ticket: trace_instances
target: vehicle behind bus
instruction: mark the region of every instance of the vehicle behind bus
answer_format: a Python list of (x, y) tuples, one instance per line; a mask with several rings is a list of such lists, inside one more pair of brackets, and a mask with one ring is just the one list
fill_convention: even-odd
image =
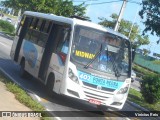
[(14, 41), (12, 47), (10, 55), (11, 55), (11, 58), (21, 66), (20, 70), (20, 74), (23, 78), (29, 73), (47, 86), (49, 93), (53, 92), (64, 95), (76, 98), (82, 100), (87, 101), (98, 106), (106, 106), (111, 108), (122, 109), (123, 106), (127, 98), (130, 86), (131, 80), (131, 49), (130, 42), (126, 37), (121, 34), (104, 28), (99, 25), (86, 21), (73, 18), (67, 18), (60, 16), (34, 12), (28, 11), (24, 13), (20, 23), (19, 23)]

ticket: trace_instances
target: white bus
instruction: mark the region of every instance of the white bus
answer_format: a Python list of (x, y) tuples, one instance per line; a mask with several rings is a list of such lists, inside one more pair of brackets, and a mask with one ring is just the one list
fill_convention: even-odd
[(110, 108), (122, 109), (123, 106), (127, 98), (131, 82), (131, 47), (130, 42), (127, 37), (121, 34), (108, 29), (106, 29), (101, 26), (91, 22), (85, 20), (81, 20), (76, 18), (68, 18), (51, 14), (47, 14), (41, 13), (36, 12), (26, 11), (23, 16), (18, 26), (15, 37), (10, 54), (12, 59), (20, 65), (20, 74), (23, 78), (27, 72), (36, 78), (46, 85), (49, 91), (55, 92), (55, 93), (72, 97), (82, 100), (87, 101), (98, 106), (106, 106)]

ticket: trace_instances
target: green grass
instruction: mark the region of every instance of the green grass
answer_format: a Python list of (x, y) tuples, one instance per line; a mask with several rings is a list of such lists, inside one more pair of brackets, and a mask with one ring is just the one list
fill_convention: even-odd
[(10, 36), (14, 36), (15, 34), (15, 29), (13, 25), (6, 21), (2, 20), (0, 20), (0, 31)]
[[(25, 91), (19, 87), (19, 86), (12, 82), (8, 79), (1, 73), (0, 74), (0, 81), (1, 81), (6, 84), (7, 90), (11, 92), (15, 95), (15, 97), (18, 101), (34, 111), (44, 111), (45, 109), (41, 104), (36, 101), (33, 100), (26, 92), (27, 91)], [(39, 119), (43, 120), (49, 120), (49, 118), (47, 117), (42, 117), (42, 118)], [(42, 114), (42, 115), (46, 115), (47, 116), (46, 113), (47, 112), (43, 113)]]
[(128, 97), (128, 101), (129, 100), (145, 108), (149, 110), (156, 111), (160, 111), (160, 100), (158, 103), (154, 104), (150, 104), (146, 103), (144, 99), (143, 98), (141, 93), (131, 88), (130, 89)]
[(4, 13), (4, 16), (11, 18), (17, 18), (17, 16), (15, 16)]
[(160, 60), (155, 60), (154, 63), (155, 64), (159, 65), (160, 64)]
[(15, 35), (15, 33), (12, 33), (5, 31), (0, 30), (2, 32), (5, 34), (11, 36), (9, 37), (14, 37)]
[(13, 83), (10, 82), (6, 84), (7, 89), (11, 92), (14, 93), (16, 99), (20, 101), (18, 102), (20, 102), (30, 108), (34, 111), (42, 111), (45, 109), (40, 105), (42, 104), (37, 103), (39, 102), (33, 101), (33, 99), (29, 96), (28, 96), (26, 92), (23, 90), (17, 85)]
[(16, 33), (12, 33), (2, 30), (0, 27), (0, 32), (1, 32), (11, 37), (12, 38), (14, 38), (15, 34)]

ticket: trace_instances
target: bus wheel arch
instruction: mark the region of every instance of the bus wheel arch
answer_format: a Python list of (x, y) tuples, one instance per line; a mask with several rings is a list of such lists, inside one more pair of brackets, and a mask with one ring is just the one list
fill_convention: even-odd
[(27, 71), (25, 69), (25, 58), (23, 56), (20, 62), (20, 75), (23, 79), (24, 78), (27, 76)]
[(55, 82), (55, 77), (54, 73), (51, 72), (48, 76), (46, 85), (47, 91), (49, 95), (53, 95), (54, 92), (53, 91), (54, 86)]

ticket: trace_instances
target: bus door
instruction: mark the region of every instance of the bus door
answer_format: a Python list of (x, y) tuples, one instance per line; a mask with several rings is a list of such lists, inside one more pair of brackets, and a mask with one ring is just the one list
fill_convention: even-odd
[(39, 76), (38, 76), (41, 80), (45, 80), (47, 73), (50, 63), (51, 57), (52, 57), (52, 53), (57, 51), (60, 41), (63, 41), (65, 34), (62, 34), (65, 32), (63, 31), (65, 27), (66, 29), (66, 26), (59, 24), (53, 24), (52, 29), (51, 27), (51, 32), (50, 32), (48, 40), (45, 46), (44, 52), (42, 57), (39, 71)]
[(38, 77), (42, 80), (46, 80), (45, 79), (49, 65), (51, 57), (54, 47), (55, 40), (57, 32), (56, 29), (58, 29), (58, 26), (55, 24), (54, 23), (51, 29), (51, 33), (50, 31), (49, 37), (46, 43), (43, 54), (41, 60), (39, 71)]
[[(23, 17), (18, 27), (16, 35), (17, 33), (17, 36), (16, 36), (12, 46), (11, 52), (11, 56), (14, 60), (14, 61), (18, 62), (19, 55), (22, 43), (24, 38), (27, 31), (27, 29), (29, 25), (31, 19), (28, 17), (23, 16)], [(14, 52), (15, 50), (15, 54)]]

